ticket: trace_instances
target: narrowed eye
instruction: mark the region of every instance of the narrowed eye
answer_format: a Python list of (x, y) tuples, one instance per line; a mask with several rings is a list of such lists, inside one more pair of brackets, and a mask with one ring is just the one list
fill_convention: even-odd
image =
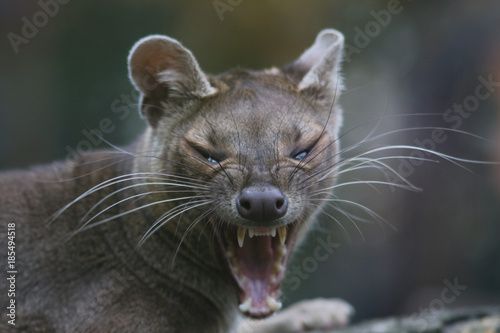
[(217, 164), (220, 162), (218, 161), (213, 157), (210, 155), (204, 158), (210, 163), (213, 164)]
[(208, 152), (201, 149), (197, 149), (198, 153), (208, 162), (212, 164), (217, 164), (219, 163), (219, 159), (215, 157)]
[(293, 158), (297, 160), (301, 160), (305, 158), (308, 154), (310, 151), (308, 150), (304, 150), (306, 151), (303, 151), (295, 155)]
[(217, 164), (224, 159), (220, 158), (219, 158), (212, 155), (211, 153), (200, 147), (195, 145), (191, 145), (192, 148), (208, 162), (211, 164)]

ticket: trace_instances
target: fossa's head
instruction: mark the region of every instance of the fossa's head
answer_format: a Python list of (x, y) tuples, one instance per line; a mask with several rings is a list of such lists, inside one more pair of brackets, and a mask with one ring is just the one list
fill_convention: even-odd
[(280, 308), (279, 289), (290, 253), (303, 236), (315, 214), (319, 211), (335, 180), (338, 157), (338, 133), (342, 120), (338, 101), (342, 87), (339, 71), (344, 39), (341, 33), (334, 30), (324, 30), (318, 35), (314, 44), (295, 61), (280, 69), (276, 68), (260, 71), (233, 70), (218, 76), (209, 76), (202, 72), (192, 54), (177, 41), (164, 36), (150, 36), (139, 41), (133, 48), (129, 57), (130, 78), (142, 95), (140, 109), (149, 124), (146, 142), (148, 154), (155, 156), (148, 165), (149, 171), (157, 171), (194, 186), (183, 188), (180, 195), (186, 198), (188, 190), (192, 202), (199, 202), (200, 206), (183, 213), (194, 223), (209, 224), (216, 235), (229, 267), (240, 289), (240, 311), (254, 317), (265, 317)]

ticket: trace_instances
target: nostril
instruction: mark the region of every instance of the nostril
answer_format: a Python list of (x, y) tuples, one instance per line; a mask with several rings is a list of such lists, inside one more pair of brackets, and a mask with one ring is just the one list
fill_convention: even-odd
[(236, 204), (237, 210), (241, 217), (246, 218), (244, 219), (254, 220), (258, 218), (258, 211), (257, 207), (258, 203), (258, 197), (254, 196), (251, 192), (247, 191), (243, 191), (237, 199)]
[(250, 201), (246, 200), (246, 198), (240, 198), (239, 203), (240, 206), (244, 209), (248, 211), (252, 210), (251, 209), (251, 205)]
[(283, 216), (287, 213), (288, 207), (288, 201), (280, 192), (281, 196), (282, 197), (277, 198), (275, 204), (275, 208), (274, 212), (270, 212), (269, 215), (273, 216), (275, 220), (276, 219), (279, 218)]
[(279, 198), (280, 199), (277, 199), (276, 203), (276, 207), (278, 210), (282, 210), (281, 209), (283, 206), (285, 202), (285, 199), (283, 198)]

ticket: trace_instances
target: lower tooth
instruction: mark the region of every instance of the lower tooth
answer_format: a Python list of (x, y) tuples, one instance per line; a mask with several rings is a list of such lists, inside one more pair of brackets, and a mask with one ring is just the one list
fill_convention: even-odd
[(242, 312), (248, 312), (251, 308), (252, 302), (252, 298), (248, 298), (247, 300), (239, 305), (239, 310)]
[[(275, 311), (277, 311), (281, 309), (282, 305), (282, 303), (278, 301), (274, 298), (270, 296), (267, 296), (266, 301), (267, 304), (270, 310)], [(240, 306), (241, 308), (241, 305)]]

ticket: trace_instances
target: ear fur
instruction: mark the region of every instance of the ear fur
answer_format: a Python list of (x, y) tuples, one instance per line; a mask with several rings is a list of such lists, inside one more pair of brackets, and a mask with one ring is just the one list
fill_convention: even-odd
[(298, 90), (305, 93), (313, 93), (319, 97), (328, 98), (333, 98), (341, 92), (343, 88), (341, 77), (339, 73), (341, 60), (344, 47), (344, 35), (335, 29), (325, 29), (319, 33), (313, 45), (302, 54), (296, 61), (284, 67), (284, 72), (288, 74), (293, 78), (298, 81)]
[(129, 76), (135, 87), (140, 91), (142, 96), (141, 109), (144, 116), (153, 124), (163, 115), (163, 104), (178, 104), (187, 100), (203, 98), (215, 93), (216, 89), (211, 86), (206, 75), (201, 70), (196, 60), (190, 51), (182, 46), (177, 40), (161, 35), (152, 35), (139, 40), (132, 48), (128, 58)]

